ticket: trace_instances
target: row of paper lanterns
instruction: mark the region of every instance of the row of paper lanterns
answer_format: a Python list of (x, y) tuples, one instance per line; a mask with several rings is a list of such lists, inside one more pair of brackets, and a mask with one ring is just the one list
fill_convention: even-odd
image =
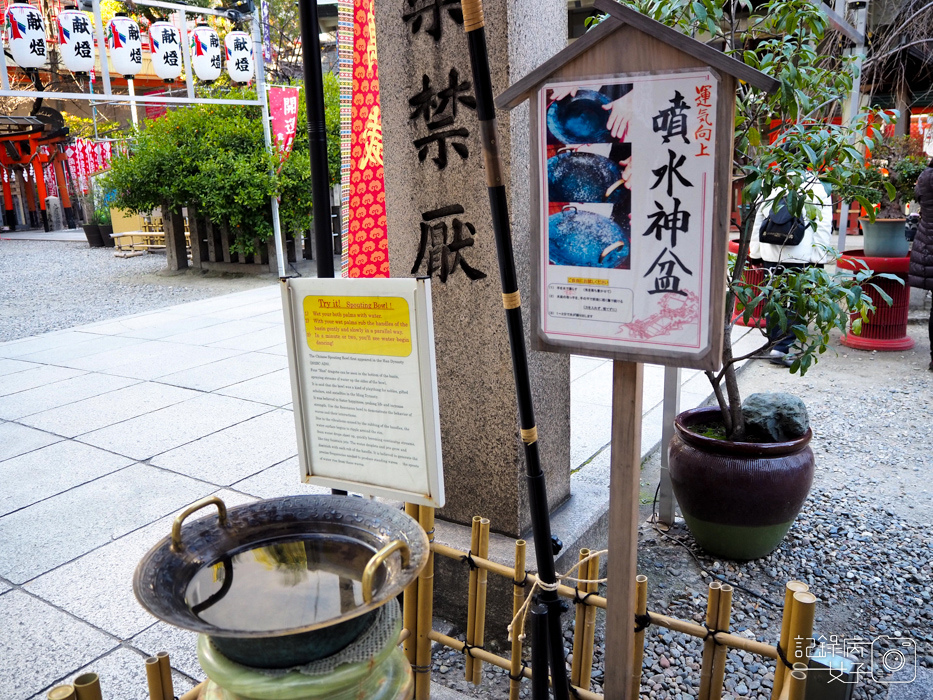
[[(45, 29), (41, 13), (33, 6), (22, 2), (8, 5), (5, 16), (5, 29), (12, 60), (22, 68), (39, 68), (46, 63)], [(88, 73), (94, 68), (95, 58), (93, 23), (84, 13), (74, 9), (65, 9), (57, 16), (61, 57), (66, 69), (76, 73)], [(139, 27), (134, 19), (119, 13), (107, 25), (105, 35), (113, 71), (130, 78), (142, 69), (142, 45)], [(154, 72), (166, 82), (180, 77), (184, 64), (180, 32), (172, 22), (158, 21), (150, 25), (151, 58)], [(193, 71), (200, 81), (213, 81), (220, 77), (223, 62), (219, 34), (205, 23), (196, 26), (190, 33), (190, 54)], [(231, 31), (224, 38), (227, 71), (232, 81), (245, 84), (253, 78), (254, 62), (252, 42), (249, 35), (242, 31)]]

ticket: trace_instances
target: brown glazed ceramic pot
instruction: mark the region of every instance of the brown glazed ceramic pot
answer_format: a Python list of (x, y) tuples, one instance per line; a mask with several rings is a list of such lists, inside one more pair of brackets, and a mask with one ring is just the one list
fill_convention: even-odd
[(690, 431), (691, 426), (721, 421), (719, 407), (706, 407), (683, 412), (674, 419), (675, 433), (669, 445), (669, 468), (674, 492), (688, 527), (699, 545), (710, 554), (730, 559), (747, 560), (766, 556), (778, 547), (800, 510), (809, 492), (813, 478), (815, 458), (809, 446), (812, 430), (796, 440), (778, 443), (731, 442), (702, 436)]

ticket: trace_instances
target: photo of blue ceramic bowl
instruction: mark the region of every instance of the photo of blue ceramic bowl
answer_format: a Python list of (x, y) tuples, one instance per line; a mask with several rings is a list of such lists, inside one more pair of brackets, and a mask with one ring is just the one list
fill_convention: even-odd
[(572, 97), (566, 97), (550, 105), (547, 111), (547, 126), (552, 135), (563, 143), (569, 144), (608, 143), (614, 141), (606, 124), (611, 113), (603, 107), (610, 103), (610, 98), (598, 91), (581, 89)]
[(622, 178), (622, 171), (619, 164), (599, 154), (584, 152), (562, 152), (547, 161), (548, 177), (548, 197), (551, 202), (616, 203), (621, 195), (621, 188), (617, 187), (607, 196), (608, 190)]
[(628, 269), (630, 265), (630, 235), (616, 221), (592, 212), (568, 208), (550, 216), (548, 221), (549, 233), (548, 255), (550, 263), (557, 265), (619, 269)]

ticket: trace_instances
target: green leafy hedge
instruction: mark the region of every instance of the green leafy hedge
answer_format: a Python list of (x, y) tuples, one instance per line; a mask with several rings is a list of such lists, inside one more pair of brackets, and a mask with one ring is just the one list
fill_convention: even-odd
[[(280, 218), (283, 232), (308, 230), (313, 212), (306, 113), (303, 88), (299, 102), (297, 132), (291, 155), (277, 174), (269, 175), (278, 166), (278, 156), (271, 156), (265, 148), (260, 107), (221, 105), (199, 105), (174, 109), (158, 119), (146, 122), (144, 128), (137, 132), (126, 153), (113, 158), (106, 186), (117, 193), (113, 206), (126, 211), (148, 212), (166, 202), (175, 212), (190, 204), (196, 204), (202, 214), (214, 222), (227, 224), (236, 235), (234, 251), (252, 253), (256, 242), (272, 236), (270, 196), (277, 194), (280, 198)], [(328, 162), (332, 184), (338, 181), (340, 164), (339, 119), (339, 88), (333, 74), (325, 74), (325, 115), (328, 140)], [(221, 97), (233, 99), (257, 99), (254, 88), (225, 89)]]

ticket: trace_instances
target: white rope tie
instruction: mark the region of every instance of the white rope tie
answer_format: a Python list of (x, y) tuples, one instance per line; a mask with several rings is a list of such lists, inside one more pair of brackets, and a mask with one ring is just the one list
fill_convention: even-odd
[(519, 621), (520, 623), (518, 640), (523, 643), (526, 637), (524, 632), (525, 614), (534, 594), (536, 589), (551, 592), (557, 591), (561, 582), (565, 580), (577, 583), (605, 583), (608, 578), (592, 579), (583, 579), (571, 576), (573, 572), (592, 559), (608, 553), (608, 548), (591, 553), (586, 557), (580, 560), (565, 574), (558, 574), (554, 583), (544, 582), (537, 576), (531, 588), (522, 605), (507, 628), (508, 634), (508, 642), (512, 641), (513, 626)]

